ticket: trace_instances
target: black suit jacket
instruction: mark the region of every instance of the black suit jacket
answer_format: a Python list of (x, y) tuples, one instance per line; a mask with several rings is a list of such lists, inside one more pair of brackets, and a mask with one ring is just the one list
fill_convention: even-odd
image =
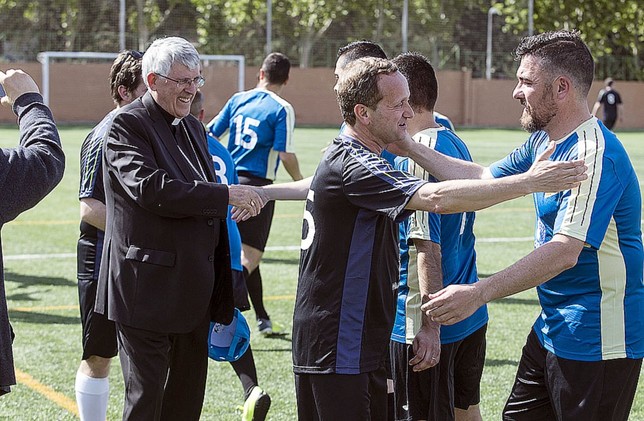
[(206, 149), (205, 129), (191, 114), (183, 119), (203, 167), (206, 171), (207, 181), (201, 180), (179, 149), (167, 120), (150, 94), (146, 93), (143, 97), (124, 107), (116, 115), (104, 141), (103, 168), (107, 216), (105, 237), (95, 310), (124, 325), (158, 332), (183, 333), (192, 331), (211, 308), (211, 320), (228, 323), (232, 320), (233, 306), (229, 245), (225, 219), (228, 205), (228, 186), (216, 183), (211, 158)]

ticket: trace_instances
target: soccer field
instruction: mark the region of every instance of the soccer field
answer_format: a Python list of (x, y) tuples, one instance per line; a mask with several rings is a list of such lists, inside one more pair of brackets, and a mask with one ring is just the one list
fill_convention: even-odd
[[(78, 209), (79, 149), (82, 141), (91, 127), (62, 127), (61, 136), (67, 158), (66, 172), (63, 181), (43, 202), (4, 227), (2, 234), (9, 315), (17, 336), (14, 345), (18, 384), (9, 395), (0, 398), (0, 420), (77, 420), (74, 392), (74, 382), (81, 352), (81, 333), (76, 282), (76, 263), (75, 254), (79, 220)], [(260, 384), (271, 396), (273, 402), (268, 415), (269, 420), (295, 420), (296, 414), (291, 358), (291, 324), (298, 269), (303, 202), (282, 202), (277, 204), (271, 233), (262, 266), (266, 307), (272, 319), (284, 327), (284, 334), (266, 338), (257, 335), (252, 323), (252, 343)], [(522, 346), (539, 309), (535, 291), (531, 290), (489, 304), (488, 350), (482, 384), (481, 407), (484, 420), (497, 420), (511, 386)], [(531, 197), (525, 197), (478, 212), (475, 226), (479, 276), (488, 276), (512, 263), (531, 251), (534, 219)], [(240, 383), (229, 364), (209, 361), (208, 383), (202, 416), (202, 420), (235, 420), (240, 418), (243, 393)], [(503, 156), (527, 138), (526, 133), (518, 130), (457, 130), (468, 145), (476, 162), (488, 164)], [(337, 129), (311, 129), (299, 128), (295, 130), (296, 148), (303, 175), (311, 175), (321, 156), (321, 150), (337, 133)], [(641, 182), (644, 178), (644, 132), (628, 132), (618, 134), (629, 152)], [(108, 420), (121, 419), (123, 387), (119, 363), (115, 358), (111, 375), (111, 390)], [(631, 420), (644, 420), (644, 376), (640, 375), (640, 385), (631, 414)], [(18, 133), (16, 127), (0, 127), (0, 147), (17, 145)], [(281, 168), (277, 182), (288, 181), (288, 174)], [(255, 319), (252, 310), (245, 314), (250, 321)]]

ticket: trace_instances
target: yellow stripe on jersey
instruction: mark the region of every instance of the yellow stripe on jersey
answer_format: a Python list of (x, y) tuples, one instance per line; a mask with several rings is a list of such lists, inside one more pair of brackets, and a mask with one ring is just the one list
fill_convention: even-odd
[[(412, 238), (426, 240), (430, 240), (429, 215), (427, 211), (418, 210), (410, 216), (410, 228), (409, 237)], [(435, 149), (438, 135), (436, 128), (429, 128), (415, 135), (413, 139), (431, 149)], [(415, 163), (413, 160), (409, 159), (408, 166), (408, 170), (411, 175), (425, 180), (429, 180), (430, 174), (423, 168)]]
[(406, 343), (411, 344), (422, 326), (421, 296), (419, 286), (417, 259), (417, 252), (415, 247), (409, 247), (409, 257), (407, 277), (407, 284), (409, 291), (406, 299), (405, 324), (405, 329)]
[(603, 156), (605, 149), (605, 139), (595, 120), (591, 119), (588, 123), (580, 125), (577, 132), (578, 140), (578, 159), (583, 159), (587, 169), (586, 173), (588, 177), (578, 188), (571, 191), (565, 215), (559, 233), (567, 235), (582, 241), (586, 240), (591, 218), (602, 173)]
[(602, 344), (602, 360), (610, 359), (626, 358), (624, 307), (626, 280), (626, 265), (619, 246), (619, 240), (615, 221), (612, 217), (605, 236), (597, 255), (599, 271), (600, 286), (602, 293), (600, 308), (601, 334)]

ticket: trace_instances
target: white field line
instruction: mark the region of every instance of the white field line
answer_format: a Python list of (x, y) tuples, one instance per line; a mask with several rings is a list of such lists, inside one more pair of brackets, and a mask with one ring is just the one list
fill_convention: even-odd
[[(4, 261), (29, 260), (60, 259), (75, 258), (77, 253), (51, 253), (49, 254), (29, 254), (7, 255), (3, 257)], [(477, 237), (476, 242), (479, 243), (504, 243), (521, 242), (534, 241), (533, 237), (501, 237), (481, 238)], [(288, 245), (286, 246), (269, 246), (264, 249), (267, 251), (293, 251), (300, 250), (300, 245)], [(644, 224), (644, 220), (641, 220), (642, 224)]]
[[(49, 254), (28, 254), (6, 255), (3, 256), (4, 261), (34, 260), (55, 259), (62, 259), (75, 258), (77, 253), (51, 253)], [(533, 237), (510, 237), (508, 238), (485, 238), (477, 239), (477, 242), (484, 243), (498, 243), (517, 242), (532, 241)], [(286, 246), (269, 246), (264, 249), (267, 251), (295, 251), (300, 250), (300, 245), (288, 245)]]

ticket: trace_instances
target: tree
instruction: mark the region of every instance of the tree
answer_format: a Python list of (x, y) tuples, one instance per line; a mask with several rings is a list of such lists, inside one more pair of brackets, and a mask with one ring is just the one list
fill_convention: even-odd
[[(641, 0), (619, 0), (611, 1), (601, 0), (589, 2), (582, 0), (542, 0), (534, 2), (534, 33), (560, 29), (578, 29), (597, 61), (597, 75), (601, 78), (607, 76), (606, 72), (610, 69), (622, 74), (612, 74), (613, 77), (644, 80), (644, 57), (641, 52), (644, 35), (644, 13), (641, 7)], [(505, 18), (505, 30), (517, 34), (527, 34), (527, 0), (510, 0), (498, 5)]]

